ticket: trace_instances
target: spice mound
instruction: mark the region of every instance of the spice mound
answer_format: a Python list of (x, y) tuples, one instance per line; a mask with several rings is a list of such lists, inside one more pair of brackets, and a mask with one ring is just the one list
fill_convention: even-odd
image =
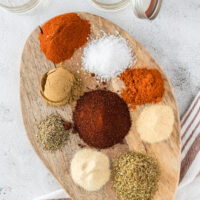
[(53, 18), (46, 23), (42, 26), (40, 36), (39, 34), (40, 46), (41, 49), (48, 59), (55, 63), (59, 63), (62, 62), (67, 59), (70, 59), (75, 51), (77, 49), (84, 45), (87, 41), (87, 39), (90, 33), (90, 25), (88, 21), (86, 20), (81, 19), (77, 14), (73, 13), (70, 13), (62, 15)]
[(74, 156), (71, 162), (71, 175), (74, 182), (83, 188), (88, 191), (95, 191), (99, 190), (103, 187), (102, 186), (106, 184), (110, 177), (110, 165), (109, 158), (104, 154), (100, 152), (88, 149), (85, 149), (78, 151)]
[(164, 81), (162, 78), (161, 74), (158, 70), (154, 69), (140, 68), (136, 68), (138, 69), (126, 69), (126, 71), (120, 75), (120, 78), (124, 83), (126, 87), (127, 88), (122, 91), (122, 97), (127, 104), (131, 104), (131, 108), (133, 108), (133, 109), (138, 105), (140, 105), (150, 103), (157, 103), (161, 101), (164, 94), (165, 89), (164, 88)]
[(74, 101), (78, 99), (82, 94), (83, 93), (82, 88), (82, 82), (70, 72), (66, 69), (60, 67), (51, 70), (45, 74), (44, 75), (41, 81), (41, 89), (42, 87), (41, 95), (47, 103), (53, 106), (59, 106), (72, 103)]
[(101, 149), (110, 147), (117, 143), (121, 142), (128, 132), (131, 126), (130, 114), (126, 103), (116, 94), (112, 92), (103, 90), (95, 90), (97, 91), (88, 92), (83, 95), (77, 102), (76, 108), (73, 114), (73, 117), (75, 125), (80, 137), (89, 145)]
[(149, 143), (154, 143), (159, 142), (165, 140), (169, 138), (172, 132), (174, 123), (174, 115), (173, 110), (170, 106), (164, 105), (152, 105), (145, 108), (144, 109), (140, 115), (136, 122), (136, 128), (142, 140)]
[(85, 69), (90, 72), (95, 73), (96, 76), (103, 79), (109, 79), (118, 75), (124, 71), (132, 62), (133, 61), (132, 52), (131, 48), (129, 47), (128, 43), (123, 37), (119, 36), (110, 35), (106, 35), (100, 39), (96, 39), (90, 42), (88, 45), (84, 50), (84, 54), (82, 58), (82, 62)]
[(122, 200), (152, 200), (154, 195), (157, 190), (159, 178), (160, 171), (158, 166), (157, 161), (152, 158), (147, 156), (140, 153), (132, 152), (127, 152), (119, 157), (117, 161), (114, 163), (113, 172), (113, 187), (116, 193), (120, 198)]
[(63, 120), (60, 115), (49, 115), (45, 120), (41, 121), (39, 125), (38, 126), (38, 131), (37, 138), (39, 143), (44, 150), (53, 151), (57, 150), (64, 146), (67, 141), (70, 130), (66, 130), (64, 127), (65, 122)]

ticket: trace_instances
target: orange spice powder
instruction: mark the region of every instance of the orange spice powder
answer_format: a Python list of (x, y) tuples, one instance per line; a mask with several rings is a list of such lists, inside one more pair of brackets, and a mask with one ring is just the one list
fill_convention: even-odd
[(41, 49), (47, 58), (48, 59), (55, 63), (59, 63), (71, 58), (76, 50), (82, 46), (87, 42), (89, 34), (90, 34), (90, 25), (89, 21), (82, 19), (75, 13), (67, 13), (53, 18), (46, 23), (41, 27), (41, 33), (39, 34), (40, 46)]
[(164, 87), (164, 81), (160, 72), (156, 69), (152, 69), (142, 68), (132, 69), (128, 68), (125, 72), (120, 75), (120, 78), (124, 83), (126, 87), (122, 92), (122, 97), (127, 104), (131, 104), (131, 108), (135, 109), (137, 105), (140, 105), (150, 103), (157, 103), (161, 101), (165, 90)]

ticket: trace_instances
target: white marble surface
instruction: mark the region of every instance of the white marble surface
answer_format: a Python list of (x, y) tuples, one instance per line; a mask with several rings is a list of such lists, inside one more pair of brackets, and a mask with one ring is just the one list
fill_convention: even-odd
[(0, 95), (0, 200), (30, 200), (38, 196), (52, 191), (59, 188), (59, 186), (46, 169), (34, 153), (26, 137), (21, 118), (19, 96), (19, 72), (20, 58), (25, 41), (28, 36), (37, 25), (56, 15), (67, 12), (76, 11), (85, 11), (97, 14), (107, 18), (119, 25), (131, 34), (146, 47), (149, 51), (157, 60), (167, 73), (174, 87), (181, 116), (189, 104), (200, 88), (200, 2), (197, 0), (163, 0), (163, 4), (161, 12), (157, 19), (151, 22), (137, 19), (132, 14), (131, 6), (121, 11), (114, 13), (108, 13), (96, 10), (87, 0), (42, 0), (42, 4), (36, 9), (29, 14), (21, 15), (17, 15), (0, 10), (0, 86), (1, 90)]

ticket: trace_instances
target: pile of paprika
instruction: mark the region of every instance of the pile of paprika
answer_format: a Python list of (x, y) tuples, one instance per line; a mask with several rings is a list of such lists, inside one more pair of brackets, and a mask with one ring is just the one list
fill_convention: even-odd
[(117, 94), (110, 91), (100, 90), (95, 90), (97, 91), (88, 92), (83, 95), (77, 102), (76, 108), (73, 114), (74, 123), (80, 137), (89, 145), (101, 149), (110, 147), (117, 143), (121, 142), (128, 132), (131, 126), (131, 122), (130, 115), (127, 104), (120, 98)]
[(67, 13), (69, 14), (64, 14), (53, 18), (43, 25), (41, 29), (41, 33), (39, 34), (40, 46), (41, 49), (48, 59), (55, 63), (59, 63), (62, 62), (67, 59), (70, 59), (75, 51), (77, 49), (84, 45), (87, 41), (87, 39), (90, 33), (90, 25), (88, 21), (86, 20), (81, 19), (77, 14), (73, 13)]
[(161, 101), (164, 94), (165, 89), (164, 88), (164, 81), (161, 74), (157, 69), (137, 68), (133, 69), (128, 68), (125, 72), (120, 75), (120, 78), (124, 83), (126, 87), (122, 92), (122, 97), (127, 104), (131, 104), (131, 108), (135, 109), (134, 108), (138, 105), (141, 105), (149, 103), (157, 103)]

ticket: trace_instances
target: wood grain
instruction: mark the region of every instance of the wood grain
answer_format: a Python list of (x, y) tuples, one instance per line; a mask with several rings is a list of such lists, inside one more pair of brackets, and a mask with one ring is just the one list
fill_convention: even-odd
[[(48, 60), (40, 50), (38, 37), (40, 30), (38, 26), (29, 37), (25, 45), (21, 59), (20, 82), (20, 89), (21, 107), (25, 129), (28, 137), (35, 151), (45, 165), (70, 196), (75, 200), (114, 200), (118, 199), (112, 189), (112, 184), (110, 180), (99, 192), (88, 192), (73, 183), (70, 174), (70, 161), (75, 152), (81, 148), (79, 144), (87, 146), (79, 137), (78, 134), (71, 134), (68, 142), (62, 150), (52, 153), (45, 151), (38, 145), (36, 136), (38, 123), (51, 113), (58, 113), (66, 120), (72, 121), (72, 113), (75, 104), (66, 106), (56, 107), (47, 106), (40, 96), (40, 81), (44, 73), (55, 67), (55, 64)], [(179, 117), (175, 98), (173, 90), (165, 74), (158, 64), (139, 42), (136, 41), (133, 37), (116, 25), (101, 17), (86, 13), (77, 13), (81, 18), (88, 19), (92, 25), (91, 32), (91, 39), (102, 35), (102, 29), (105, 33), (112, 34), (119, 34), (124, 37), (132, 48), (137, 60), (135, 67), (144, 67), (155, 68), (159, 70), (165, 80), (165, 94), (161, 103), (169, 105), (173, 108), (175, 115), (175, 122), (173, 132), (170, 138), (166, 141), (151, 145), (146, 143), (142, 142), (135, 128), (135, 121), (142, 110), (144, 106), (138, 106), (135, 110), (131, 110), (132, 126), (124, 144), (118, 144), (111, 148), (107, 149), (101, 151), (107, 154), (112, 161), (122, 153), (131, 150), (142, 152), (157, 158), (161, 169), (161, 177), (158, 191), (155, 196), (154, 200), (173, 200), (178, 182), (180, 167), (180, 132)], [(105, 86), (97, 81), (88, 73), (84, 73), (81, 69), (81, 58), (83, 47), (75, 52), (71, 60), (65, 61), (65, 67), (75, 73), (79, 70), (79, 75), (84, 79), (85, 91), (89, 91), (98, 88), (104, 88)], [(113, 79), (107, 83), (106, 88), (116, 92), (119, 90), (112, 86)]]

